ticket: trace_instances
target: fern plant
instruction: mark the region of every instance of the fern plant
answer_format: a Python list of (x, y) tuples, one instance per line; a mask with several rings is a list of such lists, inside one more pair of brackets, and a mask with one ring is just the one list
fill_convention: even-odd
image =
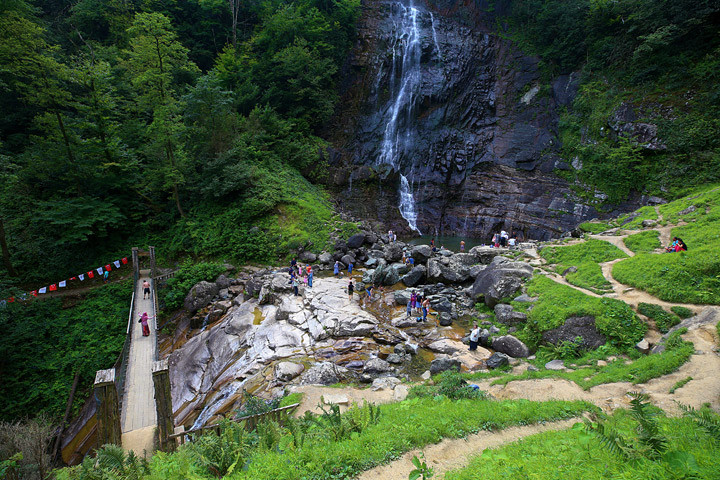
[(716, 441), (720, 442), (720, 415), (713, 413), (709, 408), (704, 408), (697, 410), (690, 406), (678, 403), (679, 408), (683, 411), (684, 416), (688, 417), (695, 421), (698, 427), (712, 437)]

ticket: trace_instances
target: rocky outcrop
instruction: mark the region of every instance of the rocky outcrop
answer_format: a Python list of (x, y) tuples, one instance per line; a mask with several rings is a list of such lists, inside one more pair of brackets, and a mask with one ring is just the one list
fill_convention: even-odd
[(587, 349), (594, 349), (606, 343), (606, 338), (597, 330), (594, 316), (583, 316), (581, 317), (571, 317), (567, 318), (564, 324), (557, 328), (543, 332), (542, 337), (542, 341), (553, 345), (557, 345), (562, 342), (574, 342), (577, 337), (582, 338), (582, 348)]
[(202, 308), (206, 307), (219, 292), (218, 284), (205, 281), (201, 281), (192, 288), (184, 300), (184, 307), (188, 312), (193, 313)]
[(490, 265), (478, 274), (472, 288), (472, 297), (476, 299), (483, 295), (486, 305), (493, 307), (502, 299), (511, 295), (519, 290), (524, 279), (532, 277), (533, 268), (526, 263), (520, 262), (514, 262), (502, 257), (495, 257)]
[(420, 231), (448, 234), (460, 234), (486, 238), (499, 229), (522, 231), (526, 237), (545, 239), (573, 228), (578, 223), (598, 214), (571, 191), (566, 181), (552, 173), (556, 169), (571, 169), (559, 156), (558, 109), (571, 105), (579, 81), (578, 75), (563, 75), (551, 81), (549, 90), (544, 90), (537, 59), (522, 54), (489, 28), (495, 22), (486, 11), (458, 1), (432, 2), (432, 6), (419, 4), (415, 23), (420, 43), (419, 75), (421, 79), (410, 108), (401, 112), (409, 138), (391, 165), (382, 165), (383, 140), (387, 123), (384, 113), (392, 108), (398, 71), (403, 61), (398, 43), (403, 33), (398, 26), (408, 10), (398, 1), (365, 2), (358, 25), (358, 39), (342, 83), (345, 87), (341, 109), (332, 125), (343, 125), (328, 132), (334, 146), (323, 154), (332, 168), (329, 180), (343, 206), (361, 217), (378, 219), (398, 232), (409, 228), (398, 212), (400, 172), (408, 179), (416, 203)]
[(512, 325), (516, 324), (521, 323), (527, 320), (527, 315), (524, 313), (515, 311), (511, 305), (505, 304), (497, 304), (494, 309), (495, 317), (498, 322), (508, 325)]
[(406, 286), (411, 287), (415, 286), (419, 284), (425, 280), (427, 270), (425, 266), (421, 265), (417, 265), (408, 273), (403, 276), (401, 280)]

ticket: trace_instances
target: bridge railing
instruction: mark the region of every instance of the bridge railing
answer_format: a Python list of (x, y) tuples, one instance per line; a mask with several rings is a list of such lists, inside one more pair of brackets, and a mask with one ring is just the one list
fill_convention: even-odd
[[(255, 429), (260, 422), (264, 421), (273, 420), (282, 424), (285, 418), (290, 414), (290, 410), (299, 407), (300, 403), (290, 405), (261, 413), (231, 420), (236, 423), (243, 423), (246, 430), (251, 431)], [(191, 442), (204, 433), (209, 432), (213, 432), (219, 435), (222, 424), (214, 424), (170, 435), (169, 437), (178, 439), (181, 445), (187, 441)]]
[(115, 379), (121, 411), (124, 397), (125, 382), (132, 338), (132, 332), (134, 317), (134, 308), (137, 280), (135, 282), (131, 299), (126, 330), (126, 336), (123, 348), (114, 366), (116, 372)]

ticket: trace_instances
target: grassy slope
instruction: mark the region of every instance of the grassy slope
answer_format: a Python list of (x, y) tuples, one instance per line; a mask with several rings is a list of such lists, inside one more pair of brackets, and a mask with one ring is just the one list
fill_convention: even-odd
[(617, 247), (605, 241), (594, 239), (589, 239), (585, 242), (574, 245), (562, 247), (547, 247), (541, 250), (540, 254), (550, 264), (555, 265), (556, 272), (561, 273), (570, 267), (577, 267), (577, 272), (566, 275), (567, 281), (574, 285), (588, 289), (597, 293), (602, 293), (611, 290), (611, 285), (603, 276), (599, 263), (610, 261), (628, 256)]
[[(720, 189), (712, 187), (660, 207), (660, 211), (665, 221), (672, 223), (683, 221), (688, 224), (673, 229), (672, 235), (682, 238), (689, 247), (687, 252), (667, 254), (641, 254), (616, 264), (613, 269), (613, 275), (618, 281), (643, 290), (663, 300), (682, 303), (720, 304), (720, 227)], [(682, 215), (678, 214), (692, 206), (695, 206), (695, 211)]]
[(626, 303), (613, 299), (591, 297), (570, 287), (559, 284), (543, 276), (535, 276), (527, 285), (528, 294), (539, 297), (535, 304), (519, 303), (514, 303), (515, 308), (519, 310), (533, 306), (528, 312), (528, 320), (525, 328), (517, 335), (532, 347), (537, 346), (540, 342), (541, 332), (561, 326), (568, 317), (590, 315), (595, 316), (597, 329), (606, 336), (611, 344), (621, 347), (631, 346), (641, 339), (648, 327), (640, 320)]
[(628, 236), (623, 241), (626, 247), (635, 253), (650, 253), (661, 246), (659, 239), (659, 232), (655, 230), (649, 230)]
[[(480, 478), (552, 479), (575, 480), (616, 479), (663, 479), (672, 480), (683, 478), (718, 479), (717, 459), (720, 454), (720, 444), (707, 434), (696, 428), (691, 420), (684, 418), (660, 418), (661, 433), (670, 439), (668, 451), (681, 451), (693, 454), (697, 465), (676, 465), (663, 459), (651, 460), (642, 456), (629, 461), (604, 449), (596, 438), (587, 436), (581, 429), (571, 429), (562, 431), (541, 433), (495, 450), (488, 450), (471, 461), (467, 467), (447, 473), (444, 478), (448, 480), (474, 480)], [(634, 428), (637, 424), (625, 410), (619, 410), (610, 418), (609, 424), (624, 435), (637, 440)]]

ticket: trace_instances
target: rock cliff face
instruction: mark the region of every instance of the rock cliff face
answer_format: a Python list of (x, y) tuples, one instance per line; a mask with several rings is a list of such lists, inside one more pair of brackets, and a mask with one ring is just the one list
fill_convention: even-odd
[(528, 237), (543, 239), (559, 234), (598, 214), (573, 194), (567, 183), (552, 172), (572, 168), (560, 159), (557, 123), (559, 107), (572, 103), (578, 85), (573, 74), (541, 82), (537, 59), (523, 55), (483, 24), (491, 21), (476, 2), (451, 0), (429, 4), (422, 0), (369, 0), (364, 3), (358, 30), (358, 41), (346, 72), (343, 104), (328, 132), (333, 146), (326, 154), (331, 167), (330, 181), (343, 208), (365, 218), (375, 218), (397, 231), (409, 231), (408, 224), (416, 226), (423, 233), (485, 237), (500, 229), (522, 231)]

